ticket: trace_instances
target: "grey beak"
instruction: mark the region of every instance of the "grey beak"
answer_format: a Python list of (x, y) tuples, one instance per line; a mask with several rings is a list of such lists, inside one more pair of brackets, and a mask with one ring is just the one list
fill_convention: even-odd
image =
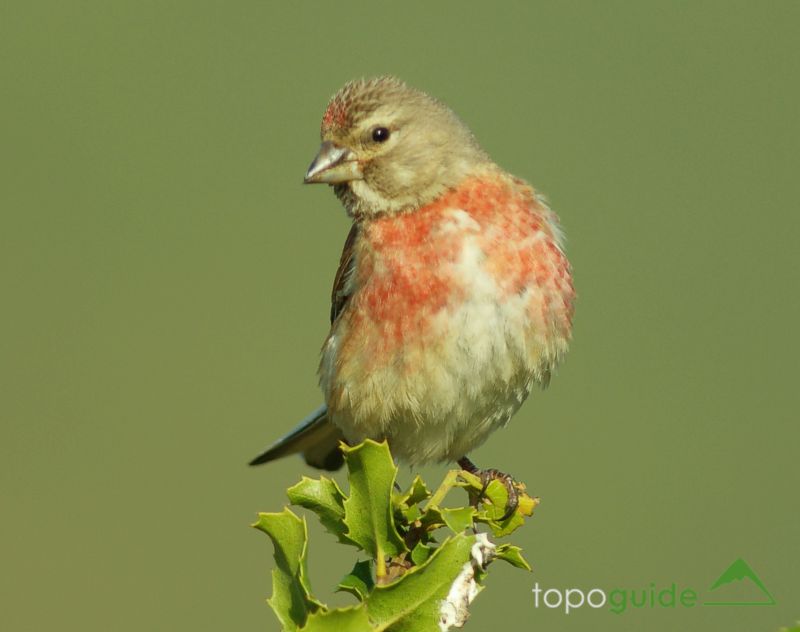
[(357, 161), (351, 151), (330, 141), (324, 141), (321, 145), (318, 153), (310, 165), (304, 179), (304, 183), (320, 183), (335, 184), (363, 178)]

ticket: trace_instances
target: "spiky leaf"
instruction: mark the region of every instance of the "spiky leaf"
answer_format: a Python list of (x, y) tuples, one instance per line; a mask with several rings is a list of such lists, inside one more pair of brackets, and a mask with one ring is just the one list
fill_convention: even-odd
[(476, 512), (474, 507), (464, 507), (455, 509), (443, 509), (440, 513), (446, 525), (455, 533), (460, 533), (473, 526), (473, 523)]
[(361, 604), (357, 606), (326, 611), (321, 611), (310, 616), (306, 625), (301, 632), (374, 632), (374, 628), (370, 624), (365, 607)]
[(470, 557), (471, 548), (475, 542), (475, 537), (459, 534), (447, 539), (423, 565), (415, 567), (400, 579), (390, 584), (376, 587), (366, 602), (369, 615), (372, 622), (378, 630), (390, 630), (394, 632), (439, 632), (439, 622), (441, 604), (449, 592), (454, 581)]
[(401, 510), (401, 523), (403, 519), (407, 524), (411, 524), (418, 520), (422, 518), (422, 513), (419, 505), (412, 505), (412, 506)]
[(337, 590), (351, 593), (361, 601), (365, 599), (374, 586), (371, 569), (371, 563), (368, 561), (359, 561), (354, 566), (351, 572), (344, 576), (338, 585)]
[(346, 533), (346, 537), (381, 563), (384, 557), (396, 555), (407, 550), (405, 545), (395, 526), (391, 497), (397, 471), (386, 442), (378, 443), (368, 440), (353, 448), (345, 448), (344, 453), (345, 461), (349, 472), (350, 496), (344, 501)]
[(395, 496), (395, 501), (398, 506), (406, 508), (418, 504), (430, 497), (431, 493), (419, 475), (417, 475), (408, 489), (404, 492)]
[(423, 527), (428, 531), (432, 531), (440, 527), (445, 526), (444, 518), (441, 510), (436, 507), (431, 507), (426, 509), (420, 518), (420, 521)]
[(307, 527), (305, 521), (286, 508), (280, 513), (259, 513), (257, 522), (252, 526), (266, 533), (272, 541), (274, 548), (274, 557), (276, 566), (272, 573), (273, 593), (268, 601), (284, 629), (293, 632), (304, 625), (309, 614), (317, 611), (322, 606), (311, 597), (306, 568), (307, 536)]
[(324, 476), (319, 479), (313, 479), (303, 476), (301, 481), (287, 490), (287, 494), (291, 503), (308, 509), (316, 514), (327, 531), (336, 536), (341, 542), (350, 543), (348, 539), (344, 536), (346, 529), (344, 522), (344, 504), (345, 496), (335, 481)]
[(530, 571), (532, 570), (529, 564), (522, 555), (520, 547), (508, 544), (503, 544), (497, 547), (496, 554), (497, 558), (504, 560), (513, 566)]
[(425, 544), (422, 542), (418, 542), (411, 551), (410, 555), (412, 560), (415, 565), (420, 566), (430, 557), (434, 550), (434, 548)]

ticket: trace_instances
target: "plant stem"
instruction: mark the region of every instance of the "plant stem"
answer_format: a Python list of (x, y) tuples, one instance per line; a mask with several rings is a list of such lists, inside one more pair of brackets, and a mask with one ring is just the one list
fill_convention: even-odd
[(385, 557), (384, 553), (380, 546), (377, 547), (376, 566), (376, 583), (381, 584), (385, 580), (387, 573)]
[(460, 472), (459, 470), (450, 470), (439, 487), (428, 501), (425, 507), (426, 510), (433, 507), (438, 507), (442, 502), (447, 494), (456, 484), (457, 478)]

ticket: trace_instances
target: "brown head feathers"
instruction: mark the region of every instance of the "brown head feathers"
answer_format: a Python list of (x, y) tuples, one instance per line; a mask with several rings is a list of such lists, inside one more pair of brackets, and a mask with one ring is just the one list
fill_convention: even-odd
[(322, 141), (344, 148), (356, 163), (361, 177), (336, 185), (334, 190), (352, 216), (368, 216), (414, 209), (432, 201), (446, 190), (456, 186), (468, 176), (491, 164), (466, 125), (445, 105), (436, 99), (392, 76), (355, 80), (344, 85), (331, 99), (323, 116), (321, 128)]

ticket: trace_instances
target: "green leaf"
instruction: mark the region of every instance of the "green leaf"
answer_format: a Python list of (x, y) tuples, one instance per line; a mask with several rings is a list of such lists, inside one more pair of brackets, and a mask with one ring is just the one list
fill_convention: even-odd
[(276, 567), (272, 572), (273, 592), (268, 602), (274, 611), (284, 629), (292, 632), (304, 625), (309, 614), (318, 610), (322, 605), (311, 597), (306, 568), (307, 536), (307, 528), (305, 520), (300, 518), (286, 507), (282, 513), (259, 513), (257, 522), (252, 526), (266, 533), (273, 542)]
[(318, 612), (309, 616), (307, 625), (302, 628), (302, 632), (374, 632), (373, 628), (369, 621), (365, 607), (361, 604), (353, 607)]
[(422, 542), (418, 542), (411, 551), (411, 559), (416, 566), (420, 566), (430, 557), (434, 550), (434, 548), (426, 545)]
[(398, 514), (405, 523), (411, 524), (420, 518), (422, 514), (419, 503), (429, 498), (431, 494), (427, 487), (420, 476), (416, 476), (411, 485), (404, 493), (393, 493), (393, 503)]
[[(519, 507), (509, 519), (501, 520), (507, 505), (507, 491), (499, 481), (493, 481), (484, 492), (480, 477), (452, 469), (433, 495), (418, 475), (402, 494), (392, 490), (398, 472), (385, 443), (369, 442), (344, 450), (350, 486), (348, 498), (333, 480), (323, 477), (312, 479), (305, 477), (287, 491), (290, 501), (315, 513), (327, 530), (342, 542), (362, 548), (373, 560), (359, 561), (338, 585), (338, 591), (349, 592), (362, 602), (352, 608), (329, 609), (312, 598), (306, 570), (307, 524), (288, 509), (279, 514), (260, 514), (255, 526), (269, 535), (275, 548), (272, 596), (268, 599), (284, 630), (320, 632), (437, 632), (442, 621), (451, 626), (462, 626), (468, 615), (466, 606), (481, 589), (488, 562), (498, 557), (517, 567), (531, 569), (518, 547), (507, 544), (497, 546), (489, 542), (484, 534), (465, 533), (476, 521), (488, 524), (494, 534), (503, 535), (515, 530), (533, 510), (539, 500), (529, 497), (521, 484)], [(467, 507), (445, 508), (442, 502), (453, 487), (465, 488), (473, 504)], [(434, 533), (456, 533), (438, 545)], [(393, 558), (391, 569), (387, 568), (387, 557)]]
[(417, 475), (412, 482), (411, 486), (403, 493), (396, 496), (395, 503), (402, 508), (408, 508), (420, 503), (430, 497), (431, 493), (419, 475)]
[(366, 602), (368, 614), (377, 631), (388, 630), (395, 632), (439, 632), (439, 623), (441, 603), (448, 594), (453, 583), (465, 564), (470, 559), (471, 549), (476, 540), (474, 536), (459, 534), (447, 539), (423, 565), (415, 567), (398, 580), (390, 584), (376, 586)]
[(497, 547), (496, 552), (497, 559), (501, 559), (504, 560), (513, 566), (530, 571), (532, 570), (529, 564), (522, 555), (520, 547), (508, 544), (504, 544)]
[(381, 577), (384, 557), (397, 555), (408, 550), (404, 542), (396, 530), (391, 499), (397, 469), (391, 456), (386, 442), (378, 443), (368, 440), (358, 446), (344, 449), (344, 457), (349, 472), (350, 496), (344, 501), (346, 533), (347, 538), (372, 556), (377, 562), (376, 572)]
[(440, 509), (436, 507), (431, 507), (426, 509), (420, 518), (422, 525), (426, 531), (432, 531), (440, 527), (445, 526), (444, 518)]
[(342, 542), (349, 543), (345, 535), (346, 527), (344, 523), (344, 504), (345, 496), (335, 481), (324, 476), (319, 479), (313, 479), (303, 476), (301, 481), (287, 490), (287, 494), (291, 503), (308, 509), (315, 513), (326, 530), (334, 535)]
[(409, 524), (413, 523), (417, 520), (421, 518), (421, 511), (419, 505), (414, 505), (401, 511), (402, 518)]
[(370, 561), (359, 561), (355, 565), (350, 573), (345, 576), (340, 582), (337, 587), (337, 591), (343, 591), (351, 593), (361, 601), (363, 601), (374, 587), (374, 582), (372, 576)]
[(444, 509), (440, 511), (442, 518), (447, 526), (455, 533), (460, 533), (473, 526), (473, 521), (477, 512), (474, 507), (463, 507), (455, 509)]
[(498, 520), (505, 514), (508, 504), (508, 492), (504, 485), (499, 480), (492, 480), (487, 487), (484, 494), (491, 506), (486, 509), (491, 519)]

